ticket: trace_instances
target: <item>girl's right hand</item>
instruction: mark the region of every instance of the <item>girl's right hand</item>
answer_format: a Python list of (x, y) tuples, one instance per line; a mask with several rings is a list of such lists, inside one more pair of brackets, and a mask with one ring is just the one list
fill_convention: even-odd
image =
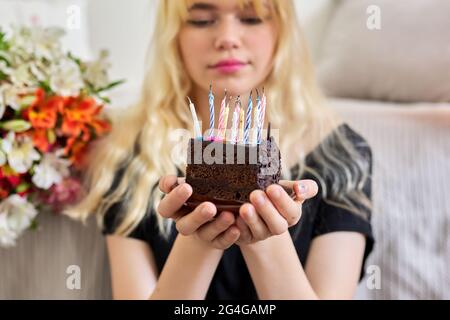
[(158, 206), (157, 211), (162, 217), (174, 219), (176, 223), (176, 228), (179, 233), (186, 236), (193, 236), (199, 239), (203, 242), (214, 248), (224, 250), (228, 248), (238, 240), (240, 236), (240, 231), (235, 224), (235, 218), (232, 212), (222, 211), (216, 218), (217, 208), (212, 202), (203, 202), (192, 211), (188, 210), (182, 206), (192, 194), (192, 188), (189, 184), (185, 182), (185, 178), (178, 178), (174, 175), (165, 175), (159, 181), (159, 188), (165, 195)]

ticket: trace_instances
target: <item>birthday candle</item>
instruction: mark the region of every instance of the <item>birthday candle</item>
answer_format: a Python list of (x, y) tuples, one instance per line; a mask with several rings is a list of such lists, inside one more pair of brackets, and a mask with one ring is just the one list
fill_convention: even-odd
[(233, 113), (232, 123), (231, 140), (230, 142), (233, 144), (235, 144), (236, 140), (236, 136), (237, 128), (236, 129), (238, 117), (236, 110), (236, 108)]
[(256, 89), (256, 107), (253, 115), (254, 117), (253, 121), (254, 125), (254, 126), (252, 130), (252, 135), (251, 142), (252, 144), (256, 144), (257, 141), (258, 127), (259, 113), (261, 109), (261, 97), (259, 94), (258, 89)]
[(254, 111), (253, 126), (252, 136), (252, 140), (251, 142), (252, 144), (256, 144), (257, 142), (257, 137), (259, 121), (259, 115), (261, 108), (261, 101), (260, 96), (258, 90), (257, 91), (257, 105)]
[(252, 99), (252, 93), (251, 91), (250, 96), (248, 101), (248, 105), (247, 112), (245, 121), (244, 138), (244, 143), (248, 143), (249, 139), (249, 133), (251, 125), (251, 116), (253, 104)]
[(223, 136), (221, 134), (221, 138), (223, 138), (226, 142), (226, 133), (228, 120), (229, 108), (229, 103), (228, 103), (225, 109), (224, 119)]
[(219, 133), (219, 137), (222, 129), (223, 129), (224, 115), (225, 108), (227, 95), (227, 91), (225, 89), (225, 95), (221, 103), (221, 107), (219, 115), (219, 123), (218, 128)]
[(214, 96), (212, 92), (212, 83), (210, 86), (209, 97), (209, 101), (210, 119), (210, 132), (209, 137), (211, 141), (213, 137), (214, 126), (215, 124), (215, 117), (214, 100)]
[(202, 136), (198, 120), (195, 109), (194, 105), (190, 99), (189, 97), (188, 97), (190, 109), (194, 124), (194, 134), (196, 138), (197, 139), (202, 140)]
[(244, 108), (241, 108), (240, 112), (239, 123), (239, 137), (238, 142), (246, 143), (244, 141), (244, 119), (245, 113)]
[(264, 121), (266, 105), (266, 97), (265, 92), (263, 87), (263, 92), (261, 104), (261, 111), (259, 115), (259, 122), (258, 139), (258, 143), (261, 143), (261, 139), (262, 129), (264, 125)]
[(231, 139), (231, 143), (236, 143), (237, 137), (238, 123), (240, 112), (240, 108), (241, 108), (240, 104), (240, 100), (239, 95), (236, 101), (234, 110), (233, 114), (232, 125)]

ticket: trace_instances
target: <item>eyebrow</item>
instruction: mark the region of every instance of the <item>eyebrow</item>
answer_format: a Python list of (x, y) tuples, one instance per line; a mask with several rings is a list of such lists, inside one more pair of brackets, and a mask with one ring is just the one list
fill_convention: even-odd
[(188, 11), (199, 10), (217, 10), (217, 7), (214, 5), (209, 3), (205, 3), (199, 2), (198, 3), (194, 3), (193, 5), (189, 7)]
[[(215, 5), (210, 3), (198, 2), (190, 6), (188, 9), (189, 12), (195, 10), (206, 10), (211, 11), (218, 10), (218, 7)], [(245, 3), (244, 5), (244, 9), (251, 9), (252, 7), (253, 6), (249, 3)], [(264, 3), (265, 6), (268, 7), (267, 3)]]

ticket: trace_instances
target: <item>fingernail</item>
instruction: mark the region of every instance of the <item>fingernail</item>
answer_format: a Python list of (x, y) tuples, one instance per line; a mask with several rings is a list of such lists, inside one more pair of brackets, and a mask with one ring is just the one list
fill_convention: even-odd
[(189, 185), (185, 184), (182, 184), (179, 190), (180, 194), (184, 194), (189, 192), (189, 187), (190, 189)]
[(298, 189), (299, 193), (303, 195), (307, 193), (308, 189), (307, 185), (301, 182), (299, 183), (298, 184)]
[(275, 198), (279, 198), (280, 194), (280, 191), (278, 187), (272, 187), (271, 191), (271, 195)]
[(170, 188), (169, 192), (176, 188), (179, 184), (177, 183), (179, 182), (175, 182)]
[(209, 215), (211, 211), (209, 207), (210, 206), (204, 206), (206, 207), (202, 208), (202, 214), (205, 215)]
[(244, 213), (246, 218), (251, 219), (253, 217), (254, 211), (252, 207), (248, 207), (246, 211), (245, 209), (245, 213)]
[(264, 204), (265, 200), (264, 196), (262, 194), (258, 194), (255, 198), (256, 203), (261, 206), (262, 205)]

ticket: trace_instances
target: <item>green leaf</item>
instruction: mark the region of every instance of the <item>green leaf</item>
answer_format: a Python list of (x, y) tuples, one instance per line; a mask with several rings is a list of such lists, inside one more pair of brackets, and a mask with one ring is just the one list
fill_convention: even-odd
[(41, 81), (40, 80), (39, 85), (47, 94), (52, 93), (52, 90), (49, 83), (47, 82), (49, 81)]
[(0, 51), (0, 61), (4, 61), (8, 67), (11, 67), (11, 63), (9, 61), (5, 56), (1, 54), (1, 49)]
[(19, 193), (23, 192), (29, 189), (30, 186), (31, 185), (25, 182), (24, 182), (20, 184), (16, 187), (16, 192)]
[(31, 128), (31, 124), (28, 122), (24, 120), (20, 119), (15, 119), (17, 120), (11, 120), (3, 122), (0, 122), (0, 128), (4, 129), (5, 130), (17, 132), (23, 132), (28, 130)]
[(68, 55), (68, 57), (72, 60), (81, 68), (82, 66), (82, 61), (78, 58), (74, 56), (73, 55), (69, 50)]
[(110, 83), (106, 86), (102, 88), (97, 89), (96, 92), (99, 93), (113, 88), (127, 81), (125, 79), (121, 79)]
[(9, 48), (9, 44), (6, 40), (6, 35), (1, 29), (0, 31), (0, 51), (7, 51)]
[(0, 81), (2, 81), (8, 79), (8, 75), (7, 75), (1, 71), (0, 72)]
[(33, 219), (29, 228), (29, 229), (34, 231), (37, 230), (37, 229), (39, 225), (37, 219)]
[(110, 102), (111, 104), (111, 100), (110, 99), (106, 97), (98, 96), (98, 98), (102, 100), (104, 102), (109, 104)]

